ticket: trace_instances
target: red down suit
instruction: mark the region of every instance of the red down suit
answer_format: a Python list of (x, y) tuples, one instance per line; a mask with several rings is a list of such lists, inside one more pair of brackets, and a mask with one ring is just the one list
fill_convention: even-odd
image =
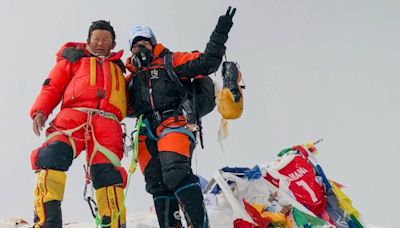
[[(72, 159), (77, 157), (83, 150), (87, 150), (87, 159), (90, 165), (97, 164), (111, 164), (121, 171), (119, 164), (123, 154), (122, 132), (120, 122), (125, 117), (127, 107), (126, 80), (124, 76), (125, 69), (121, 60), (122, 50), (116, 53), (112, 53), (104, 58), (93, 56), (86, 49), (86, 43), (71, 43), (64, 44), (57, 53), (57, 62), (44, 82), (41, 91), (31, 109), (30, 114), (32, 119), (37, 112), (41, 112), (47, 116), (51, 113), (56, 106), (61, 102), (61, 110), (50, 123), (49, 127), (46, 131), (47, 141), (39, 148), (33, 151), (31, 159), (33, 169), (48, 168), (65, 171), (69, 168), (70, 164), (55, 164), (56, 167), (42, 167), (43, 159), (50, 159), (55, 156), (40, 156), (40, 151), (50, 147), (56, 142), (64, 142), (72, 151)], [(64, 155), (58, 150), (59, 156), (70, 156)], [(121, 176), (126, 176), (123, 170)], [(98, 184), (94, 178), (94, 185)]]

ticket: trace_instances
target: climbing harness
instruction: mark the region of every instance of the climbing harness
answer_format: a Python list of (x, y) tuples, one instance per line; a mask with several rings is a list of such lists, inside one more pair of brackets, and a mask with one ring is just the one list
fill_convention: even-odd
[[(83, 166), (85, 173), (85, 185), (83, 194), (83, 198), (88, 204), (92, 215), (95, 219), (98, 212), (97, 204), (96, 203), (93, 197), (94, 193), (93, 186), (91, 183), (90, 174), (89, 176), (89, 171), (88, 167), (85, 166), (87, 165), (83, 165)], [(88, 189), (89, 187), (89, 194), (87, 193)]]

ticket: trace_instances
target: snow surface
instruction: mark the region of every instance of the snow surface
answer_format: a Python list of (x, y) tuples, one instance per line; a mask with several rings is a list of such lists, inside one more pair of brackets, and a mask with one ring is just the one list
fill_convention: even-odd
[[(144, 212), (142, 213), (137, 213), (131, 214), (127, 216), (127, 227), (132, 228), (155, 228), (159, 227), (158, 225), (156, 216), (154, 212)], [(207, 209), (211, 225), (212, 228), (228, 228), (232, 227), (232, 218), (230, 209), (220, 210), (216, 210), (218, 209), (208, 207)], [(31, 226), (24, 224), (19, 225), (15, 225), (16, 221), (20, 220), (16, 218), (9, 218), (0, 220), (0, 228), (26, 228)], [(68, 222), (62, 227), (69, 228), (96, 228), (95, 223)], [(365, 228), (389, 228), (370, 224), (366, 224)]]

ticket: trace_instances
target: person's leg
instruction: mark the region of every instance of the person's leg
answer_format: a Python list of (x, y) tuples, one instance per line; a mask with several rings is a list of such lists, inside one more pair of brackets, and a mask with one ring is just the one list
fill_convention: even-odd
[(96, 199), (99, 215), (102, 220), (102, 225), (104, 225), (113, 228), (119, 228), (126, 227), (126, 210), (124, 202), (124, 181), (126, 174), (124, 170), (115, 167), (111, 164), (102, 163), (104, 164), (93, 164), (90, 169), (91, 177), (93, 182), (93, 186), (96, 191)]
[(191, 156), (194, 148), (194, 144), (191, 140), (189, 136), (179, 132), (172, 132), (167, 134), (158, 141), (159, 157), (162, 173), (163, 181), (174, 193), (183, 209), (185, 216), (192, 228), (203, 228), (208, 227), (208, 220), (206, 210), (204, 206), (202, 194), (198, 178), (193, 173), (191, 167)]
[(171, 189), (172, 189), (182, 208), (185, 214), (185, 217), (193, 228), (204, 228), (208, 227), (208, 219), (206, 210), (203, 201), (203, 197), (198, 179), (192, 172), (190, 165), (190, 161), (185, 156), (172, 152), (164, 152), (160, 152), (160, 158), (162, 169), (164, 183)]
[[(71, 165), (74, 158), (78, 156), (80, 152), (84, 149), (84, 142), (81, 140), (72, 140), (58, 130), (67, 130), (75, 128), (86, 121), (86, 115), (71, 109), (62, 109), (46, 131), (47, 141), (40, 147), (32, 152), (31, 157), (31, 165), (36, 174), (36, 181), (34, 193), (35, 223), (34, 227), (40, 227), (45, 228), (49, 227), (54, 228), (62, 227), (62, 222), (61, 203), (63, 199), (66, 179), (66, 172)], [(84, 130), (80, 129), (73, 133), (74, 139), (78, 138), (83, 139)], [(72, 141), (74, 146), (70, 145)]]
[(92, 123), (94, 136), (88, 145), (88, 160), (90, 167), (91, 178), (93, 182), (93, 186), (96, 191), (96, 199), (99, 215), (102, 220), (102, 225), (112, 228), (119, 228), (126, 227), (126, 210), (124, 200), (124, 189), (126, 185), (127, 174), (123, 167), (118, 166), (112, 163), (116, 161), (120, 162), (123, 155), (122, 132), (120, 124), (113, 120), (96, 115), (92, 119)]
[(177, 215), (179, 212), (179, 206), (178, 201), (173, 193), (163, 182), (162, 172), (158, 154), (157, 146), (157, 142), (151, 139), (144, 135), (139, 135), (139, 144), (138, 159), (140, 166), (145, 178), (146, 186), (146, 191), (152, 194), (154, 202), (154, 206), (157, 216), (160, 228), (182, 227), (180, 219)]
[(202, 193), (201, 188), (198, 182), (194, 183), (189, 179), (195, 179), (190, 175), (188, 175), (188, 179), (183, 181), (175, 190), (175, 194), (185, 214), (185, 218), (192, 228), (209, 228), (209, 223), (207, 213), (205, 206), (203, 202), (203, 197)]
[(159, 192), (153, 195), (154, 206), (160, 227), (163, 228), (168, 228), (173, 227), (175, 228), (182, 227), (181, 219), (179, 213), (179, 203), (177, 199), (172, 191), (167, 191), (165, 192)]
[(42, 227), (46, 228), (48, 227), (61, 228), (62, 226), (61, 202), (63, 201), (66, 178), (65, 170), (66, 172), (72, 163), (73, 157), (72, 148), (67, 143), (60, 141), (53, 141), (39, 149), (36, 149), (37, 159), (32, 161), (36, 167), (36, 184), (34, 192), (35, 222), (35, 227)]

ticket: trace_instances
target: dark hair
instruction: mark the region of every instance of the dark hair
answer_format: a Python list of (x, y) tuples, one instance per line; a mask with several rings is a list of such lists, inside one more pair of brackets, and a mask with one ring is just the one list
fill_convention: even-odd
[(113, 28), (110, 24), (110, 22), (103, 20), (100, 20), (92, 22), (92, 24), (89, 29), (88, 38), (88, 42), (90, 41), (92, 32), (96, 30), (105, 30), (110, 32), (112, 36), (112, 41), (115, 42), (115, 32)]

